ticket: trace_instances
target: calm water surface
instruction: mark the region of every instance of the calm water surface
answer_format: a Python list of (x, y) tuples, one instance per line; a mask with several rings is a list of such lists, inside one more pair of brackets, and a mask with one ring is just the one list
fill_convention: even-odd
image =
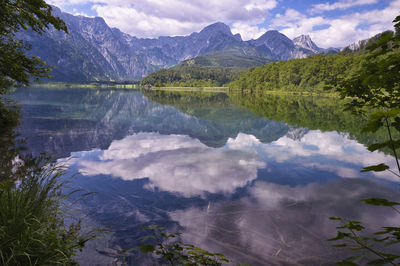
[[(372, 196), (398, 199), (398, 184), (396, 178), (387, 173), (359, 173), (363, 166), (384, 162), (394, 167), (393, 158), (381, 152), (369, 152), (364, 145), (372, 143), (376, 137), (359, 134), (363, 122), (348, 114), (343, 114), (339, 101), (331, 98), (275, 96), (252, 97), (247, 95), (201, 92), (170, 92), (156, 91), (146, 92), (117, 90), (20, 88), (11, 96), (22, 105), (21, 133), (34, 153), (48, 152), (69, 165), (70, 173), (76, 175), (72, 180), (72, 186), (88, 192), (97, 192), (79, 204), (90, 215), (86, 218), (88, 226), (112, 226), (111, 232), (100, 239), (91, 243), (78, 260), (84, 265), (114, 265), (121, 261), (120, 250), (136, 247), (144, 233), (138, 226), (154, 224), (161, 225), (171, 231), (182, 231), (184, 240), (208, 250), (222, 253), (234, 261), (259, 265), (330, 265), (346, 254), (344, 249), (332, 248), (326, 239), (336, 234), (336, 223), (329, 220), (330, 215), (362, 220), (372, 227), (399, 222), (393, 212), (360, 204), (358, 200)], [(128, 253), (127, 260), (130, 265), (150, 264), (152, 260), (134, 250)]]

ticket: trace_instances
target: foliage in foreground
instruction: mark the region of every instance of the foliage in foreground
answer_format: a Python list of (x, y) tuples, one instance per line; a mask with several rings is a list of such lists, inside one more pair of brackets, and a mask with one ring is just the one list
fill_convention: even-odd
[(178, 239), (182, 234), (178, 232), (174, 233), (168, 233), (163, 230), (163, 228), (154, 226), (149, 226), (141, 228), (150, 231), (149, 235), (143, 238), (143, 241), (150, 242), (152, 243), (141, 244), (139, 245), (141, 252), (154, 254), (159, 258), (162, 264), (173, 265), (216, 265), (214, 266), (222, 265), (223, 262), (230, 262), (224, 255), (217, 253), (212, 253), (208, 251), (192, 245), (183, 243)]
[(0, 3), (0, 94), (6, 93), (11, 86), (22, 85), (28, 85), (31, 77), (48, 77), (49, 69), (45, 62), (41, 61), (39, 57), (29, 57), (25, 55), (25, 51), (30, 49), (29, 44), (16, 38), (16, 33), (21, 30), (26, 30), (30, 29), (41, 34), (48, 28), (53, 25), (57, 30), (67, 31), (65, 24), (60, 18), (52, 16), (52, 7), (43, 0), (2, 0)]
[[(87, 241), (94, 237), (93, 232), (82, 234), (81, 225), (79, 220), (67, 225), (64, 219), (69, 215), (63, 207), (68, 195), (63, 195), (62, 190), (66, 183), (60, 180), (65, 171), (56, 165), (52, 167), (40, 168), (27, 172), (25, 176), (15, 182), (14, 180), (0, 182), (0, 264), (5, 266), (45, 265), (75, 265), (73, 258), (78, 250), (82, 249)], [(36, 166), (43, 163), (37, 161)]]
[[(366, 108), (376, 110), (370, 117), (369, 122), (364, 128), (363, 132), (375, 132), (381, 128), (386, 129), (388, 140), (370, 145), (368, 149), (372, 151), (383, 148), (391, 148), (397, 168), (394, 170), (384, 163), (365, 167), (361, 172), (374, 171), (378, 172), (389, 171), (400, 179), (400, 165), (398, 153), (400, 146), (400, 139), (395, 139), (394, 132), (400, 133), (400, 50), (400, 15), (394, 21), (397, 34), (389, 33), (383, 34), (379, 41), (371, 44), (367, 48), (370, 52), (359, 70), (349, 77), (336, 79), (332, 87), (339, 91), (342, 97), (351, 97), (351, 101), (347, 104), (347, 108), (357, 113), (365, 112)], [(342, 224), (338, 228), (337, 236), (329, 241), (341, 241), (336, 247), (348, 247), (352, 249), (366, 251), (363, 256), (353, 256), (337, 263), (339, 265), (355, 265), (368, 255), (372, 255), (374, 259), (368, 259), (368, 265), (400, 265), (400, 228), (397, 224), (393, 226), (386, 226), (371, 235), (364, 235), (365, 228), (360, 221), (354, 221), (339, 217), (330, 218), (338, 221)], [(383, 207), (390, 208), (398, 215), (400, 215), (400, 203), (380, 198), (370, 198), (361, 200), (366, 204)], [(387, 248), (394, 245), (398, 248), (395, 254), (391, 253)]]

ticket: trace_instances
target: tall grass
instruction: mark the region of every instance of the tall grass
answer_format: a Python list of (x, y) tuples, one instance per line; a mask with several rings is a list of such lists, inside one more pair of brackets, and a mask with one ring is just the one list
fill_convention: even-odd
[(65, 174), (64, 168), (57, 166), (51, 167), (41, 167), (39, 171), (29, 171), (24, 177), (19, 180), (4, 181), (0, 183), (0, 265), (26, 266), (27, 265), (76, 265), (73, 258), (77, 251), (83, 248), (86, 242), (93, 237), (89, 235), (81, 233), (81, 226), (80, 221), (67, 225), (64, 220), (66, 213), (64, 202), (69, 196), (63, 194), (63, 189), (67, 183), (60, 178)]

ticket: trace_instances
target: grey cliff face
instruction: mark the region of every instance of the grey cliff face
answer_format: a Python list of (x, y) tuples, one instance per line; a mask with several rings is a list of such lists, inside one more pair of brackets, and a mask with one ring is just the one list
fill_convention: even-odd
[(250, 43), (258, 47), (263, 46), (271, 50), (275, 56), (277, 60), (288, 60), (292, 58), (292, 53), (296, 48), (293, 42), (287, 37), (281, 33), (277, 31), (273, 30), (274, 31), (268, 31), (257, 39), (253, 41), (250, 41)]
[(301, 35), (293, 39), (293, 42), (296, 46), (313, 51), (315, 53), (321, 52), (322, 49), (317, 46), (311, 39), (309, 35)]
[(62, 18), (66, 23), (69, 30), (69, 34), (51, 29), (43, 35), (39, 35), (34, 32), (21, 32), (18, 37), (30, 42), (33, 46), (29, 54), (39, 56), (48, 64), (56, 67), (52, 73), (55, 81), (72, 81), (76, 82), (95, 81), (113, 81), (138, 80), (154, 71), (164, 68), (173, 66), (184, 60), (211, 53), (228, 51), (233, 54), (258, 57), (262, 59), (275, 60), (286, 60), (303, 57), (320, 52), (319, 48), (313, 43), (309, 37), (298, 37), (293, 41), (277, 31), (269, 31), (256, 40), (243, 41), (240, 34), (233, 35), (230, 29), (226, 24), (219, 22), (209, 25), (199, 32), (186, 36), (180, 36), (172, 37), (164, 36), (152, 39), (148, 38), (138, 38), (122, 32), (118, 29), (109, 27), (101, 17), (92, 18), (77, 16), (62, 12), (54, 6), (54, 14)]

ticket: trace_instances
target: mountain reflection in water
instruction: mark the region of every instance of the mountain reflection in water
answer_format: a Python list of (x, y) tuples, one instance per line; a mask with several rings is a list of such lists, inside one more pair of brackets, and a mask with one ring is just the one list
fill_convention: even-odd
[[(68, 164), (70, 173), (78, 173), (72, 180), (73, 186), (88, 192), (97, 192), (80, 204), (90, 214), (90, 222), (100, 226), (112, 226), (112, 233), (104, 239), (91, 243), (79, 259), (83, 265), (108, 265), (120, 258), (115, 254), (118, 250), (135, 247), (144, 233), (136, 228), (142, 225), (157, 224), (165, 226), (169, 230), (182, 230), (186, 241), (216, 252), (221, 252), (236, 262), (244, 262), (253, 265), (329, 265), (346, 255), (344, 250), (332, 248), (326, 239), (335, 235), (335, 224), (329, 220), (330, 215), (362, 220), (373, 226), (394, 224), (392, 211), (359, 204), (360, 199), (370, 197), (400, 198), (393, 188), (398, 184), (396, 179), (386, 173), (359, 173), (363, 166), (379, 163), (394, 164), (392, 157), (381, 152), (369, 152), (362, 143), (370, 143), (376, 137), (361, 135), (357, 130), (361, 122), (339, 110), (337, 99), (267, 97), (262, 99), (208, 92), (145, 92), (116, 90), (58, 89), (17, 89), (12, 97), (23, 104), (21, 133), (34, 153), (47, 152), (57, 155), (57, 159)], [(135, 250), (127, 255), (128, 263), (134, 265), (151, 263), (150, 259)], [(245, 106), (261, 106), (251, 111), (237, 105)], [(290, 113), (286, 115), (277, 113), (278, 108)]]

